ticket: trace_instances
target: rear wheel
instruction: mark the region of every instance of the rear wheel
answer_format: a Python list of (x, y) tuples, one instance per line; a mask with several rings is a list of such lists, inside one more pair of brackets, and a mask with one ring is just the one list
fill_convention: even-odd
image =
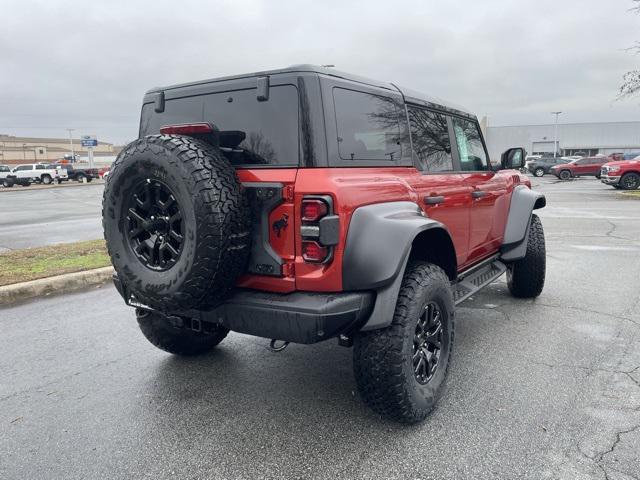
[(508, 265), (507, 274), (507, 282), (509, 290), (513, 296), (521, 298), (533, 298), (539, 296), (544, 286), (546, 270), (546, 253), (544, 233), (540, 219), (537, 215), (532, 214), (527, 240), (527, 249), (525, 257)]
[(559, 174), (559, 178), (562, 180), (569, 180), (572, 176), (570, 171), (568, 170), (562, 170)]
[(83, 174), (81, 174), (76, 177), (76, 180), (81, 183), (86, 183), (87, 179), (87, 177)]
[(184, 326), (180, 327), (175, 326), (169, 318), (157, 312), (153, 312), (137, 309), (136, 315), (139, 326), (145, 337), (155, 346), (172, 354), (184, 356), (192, 356), (208, 352), (220, 343), (227, 335), (230, 330), (217, 326), (197, 332)]
[(42, 184), (48, 185), (52, 183), (52, 179), (50, 175), (46, 174), (41, 177)]
[(2, 182), (2, 186), (6, 188), (14, 187), (13, 186), (13, 182), (12, 182), (7, 179), (3, 179)]
[(442, 391), (449, 364), (454, 335), (454, 304), (449, 279), (441, 268), (427, 262), (412, 262), (407, 265), (391, 325), (387, 328), (359, 333), (355, 338), (353, 355), (354, 369), (358, 390), (363, 400), (377, 413), (404, 423), (415, 423), (424, 420), (434, 407)]
[(542, 177), (543, 176), (545, 172), (544, 169), (539, 167), (534, 170), (534, 176), (538, 177)]
[(620, 185), (622, 189), (627, 190), (632, 190), (637, 189), (640, 185), (640, 175), (633, 173), (624, 174), (620, 180)]

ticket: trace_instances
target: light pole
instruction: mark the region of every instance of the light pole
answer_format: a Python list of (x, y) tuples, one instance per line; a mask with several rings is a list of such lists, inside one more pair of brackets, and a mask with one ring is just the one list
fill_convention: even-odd
[(72, 158), (76, 159), (75, 158), (74, 147), (73, 148), (72, 131), (76, 130), (75, 129), (67, 128), (66, 130), (69, 132), (69, 136), (70, 146)]
[(559, 111), (553, 111), (555, 112), (551, 112), (551, 114), (555, 115), (554, 137), (554, 159), (557, 158), (558, 143), (557, 136), (558, 116), (563, 112)]

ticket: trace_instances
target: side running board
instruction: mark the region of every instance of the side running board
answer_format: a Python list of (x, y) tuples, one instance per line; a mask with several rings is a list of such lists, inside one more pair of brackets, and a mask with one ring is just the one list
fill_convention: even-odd
[(492, 258), (480, 265), (460, 274), (459, 279), (452, 284), (453, 294), (455, 305), (459, 304), (484, 287), (499, 278), (507, 269), (506, 265), (498, 260)]

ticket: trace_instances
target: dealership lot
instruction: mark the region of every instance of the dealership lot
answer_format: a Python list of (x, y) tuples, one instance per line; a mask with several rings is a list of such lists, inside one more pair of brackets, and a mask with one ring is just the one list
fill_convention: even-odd
[[(640, 470), (640, 295), (637, 284), (640, 267), (640, 204), (591, 179), (562, 182), (546, 177), (534, 181), (547, 196), (549, 206), (540, 212), (547, 238), (547, 282), (543, 294), (535, 301), (512, 299), (501, 281), (464, 303), (457, 314), (455, 354), (445, 394), (433, 415), (420, 426), (404, 427), (378, 418), (363, 405), (355, 391), (350, 350), (331, 342), (309, 346), (292, 345), (280, 355), (267, 351), (267, 340), (232, 333), (213, 354), (195, 359), (177, 359), (150, 346), (137, 329), (132, 309), (125, 307), (112, 286), (85, 293), (55, 297), (0, 310), (3, 333), (0, 342), (0, 478), (339, 478), (606, 478), (634, 478)], [(100, 237), (99, 205), (102, 187), (55, 190), (0, 195), (0, 201), (11, 215), (0, 217), (0, 246), (17, 234), (19, 242), (9, 248), (25, 247), (36, 233), (40, 242), (51, 243)], [(25, 204), (36, 210), (36, 205), (47, 205), (46, 212), (24, 215)], [(61, 223), (45, 214), (60, 215)]]
[(73, 184), (66, 186), (32, 187), (15, 187), (0, 192), (0, 252), (16, 249), (102, 238), (101, 213), (101, 205), (103, 189), (103, 182), (97, 182), (85, 185)]

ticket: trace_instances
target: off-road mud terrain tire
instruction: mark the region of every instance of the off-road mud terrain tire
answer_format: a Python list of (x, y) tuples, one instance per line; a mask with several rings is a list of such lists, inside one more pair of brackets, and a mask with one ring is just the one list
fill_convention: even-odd
[[(403, 423), (416, 423), (424, 420), (434, 407), (442, 391), (450, 361), (454, 335), (454, 304), (449, 279), (441, 268), (426, 262), (409, 262), (404, 276), (391, 325), (383, 329), (361, 332), (354, 338), (353, 364), (358, 390), (361, 397), (376, 413)], [(430, 302), (436, 302), (441, 310), (442, 318), (441, 354), (432, 377), (424, 384), (419, 382), (414, 370), (414, 343), (416, 339), (418, 321)]]
[[(167, 311), (179, 308), (204, 309), (219, 304), (245, 269), (250, 249), (250, 214), (245, 196), (232, 166), (217, 148), (194, 138), (172, 135), (152, 135), (137, 140), (125, 147), (112, 166), (103, 197), (103, 228), (109, 254), (113, 265), (128, 296), (132, 294), (137, 301), (161, 311)], [(131, 205), (135, 209), (147, 202), (149, 197), (159, 205), (171, 204), (172, 209), (179, 208), (181, 221), (179, 225), (182, 240), (179, 255), (174, 255), (173, 264), (161, 271), (143, 260), (135, 249), (137, 240), (132, 240)], [(155, 222), (167, 220), (164, 228), (174, 229), (173, 216), (157, 217)], [(155, 256), (158, 235), (148, 238)], [(158, 200), (163, 191), (172, 193), (162, 202)], [(136, 217), (134, 226), (149, 225), (150, 221), (140, 222)], [(157, 190), (146, 190), (145, 182)]]
[(220, 343), (227, 335), (229, 330), (223, 327), (216, 326), (213, 330), (207, 330), (199, 332), (183, 327), (175, 327), (168, 318), (159, 313), (136, 309), (136, 316), (140, 329), (149, 342), (158, 348), (176, 355), (187, 356), (197, 355), (207, 353)]
[(546, 253), (544, 233), (542, 223), (537, 215), (532, 214), (527, 241), (527, 249), (525, 257), (508, 265), (507, 274), (507, 285), (512, 295), (519, 298), (533, 298), (539, 296), (543, 289), (545, 280), (546, 264)]

